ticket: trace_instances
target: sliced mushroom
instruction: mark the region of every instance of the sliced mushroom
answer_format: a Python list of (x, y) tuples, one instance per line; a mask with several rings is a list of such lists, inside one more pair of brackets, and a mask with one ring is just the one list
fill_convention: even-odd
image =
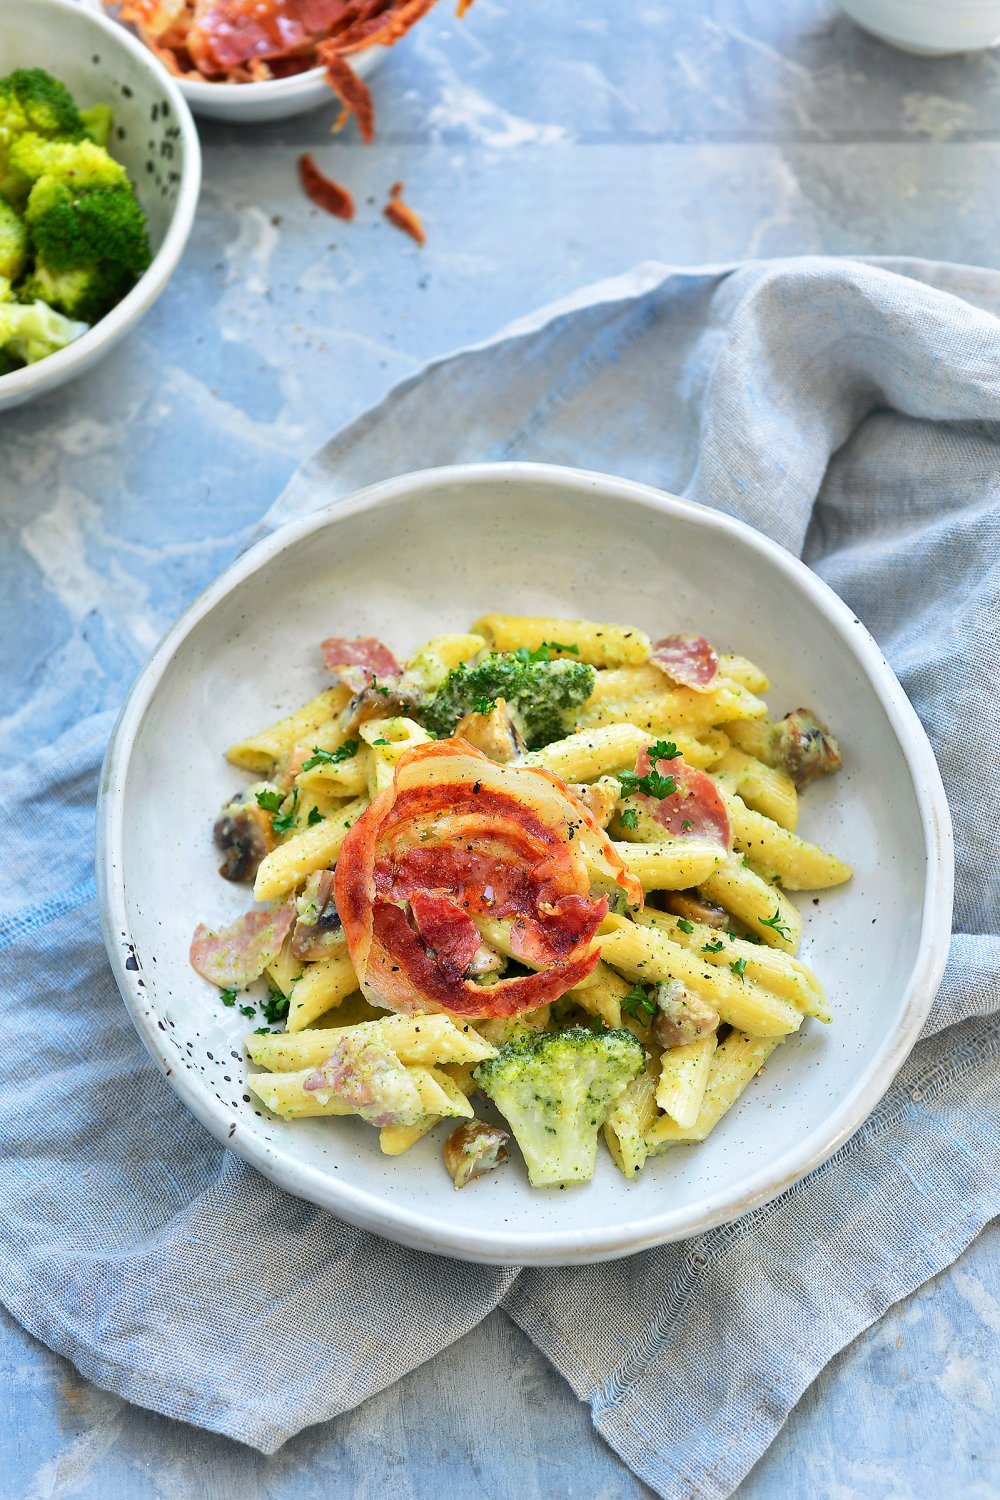
[(606, 776), (593, 783), (587, 784), (580, 783), (570, 784), (570, 790), (589, 810), (601, 828), (607, 828), (615, 810), (621, 791), (617, 778)]
[(841, 768), (842, 761), (838, 743), (825, 726), (809, 709), (801, 708), (789, 713), (774, 726), (772, 744), (773, 761), (791, 776), (797, 788), (801, 789), (817, 778), (834, 773)]
[(457, 1190), (474, 1178), (494, 1169), (507, 1156), (506, 1143), (509, 1139), (509, 1133), (501, 1128), (473, 1118), (464, 1123), (451, 1133), (444, 1146), (444, 1162)]
[(653, 1038), (664, 1048), (668, 1049), (690, 1043), (717, 1029), (720, 1021), (719, 1014), (703, 999), (677, 981), (668, 981), (655, 986), (653, 994), (658, 1010), (652, 1029)]
[(667, 892), (662, 895), (663, 908), (674, 915), (718, 929), (727, 929), (731, 920), (725, 909), (710, 901), (696, 889), (683, 891)]
[(334, 894), (334, 873), (326, 869), (310, 875), (298, 900), (297, 917), (292, 936), (291, 951), (294, 957), (302, 961), (316, 961), (336, 956), (346, 951), (346, 937), (337, 909)]
[(454, 733), (496, 762), (509, 763), (517, 759), (524, 751), (524, 743), (512, 719), (505, 700), (501, 697), (496, 699), (487, 713), (472, 712), (464, 716), (457, 724)]
[(409, 716), (422, 703), (422, 695), (402, 678), (393, 678), (382, 681), (373, 678), (352, 697), (342, 712), (340, 718), (340, 727), (347, 736), (353, 734), (361, 724), (370, 719)]
[(262, 859), (277, 845), (271, 818), (256, 802), (254, 794), (257, 789), (252, 787), (222, 808), (213, 828), (214, 842), (223, 856), (223, 862), (219, 868), (220, 874), (228, 880), (236, 882), (253, 882)]

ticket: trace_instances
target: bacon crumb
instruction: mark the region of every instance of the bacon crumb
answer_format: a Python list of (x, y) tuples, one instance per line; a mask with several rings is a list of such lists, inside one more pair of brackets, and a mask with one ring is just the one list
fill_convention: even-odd
[(346, 188), (320, 171), (310, 153), (304, 153), (299, 160), (299, 170), (302, 186), (309, 198), (318, 206), (334, 216), (346, 220), (353, 220), (355, 212), (354, 199)]
[(426, 240), (423, 224), (418, 214), (401, 199), (404, 183), (396, 182), (391, 186), (389, 200), (382, 212), (388, 221), (414, 239), (418, 245), (423, 246)]
[(333, 43), (321, 44), (316, 50), (326, 65), (326, 77), (332, 89), (345, 107), (337, 122), (338, 128), (349, 112), (355, 116), (362, 139), (365, 144), (370, 144), (374, 136), (374, 106), (370, 92), (364, 81), (357, 75), (344, 58), (332, 49)]

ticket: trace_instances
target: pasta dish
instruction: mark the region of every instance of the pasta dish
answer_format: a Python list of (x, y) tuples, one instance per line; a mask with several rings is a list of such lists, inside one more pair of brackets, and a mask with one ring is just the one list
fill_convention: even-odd
[(292, 715), (229, 748), (228, 761), (254, 778), (221, 811), (213, 829), (225, 879), (252, 884), (255, 907), (219, 931), (198, 925), (190, 962), (248, 1022), (249, 1088), (261, 1105), (286, 1120), (352, 1115), (376, 1129), (383, 1153), (401, 1155), (441, 1123), (444, 1162), (458, 1188), (499, 1164), (513, 1138), (536, 1188), (586, 1181), (594, 1173), (600, 1136), (624, 1176), (635, 1177), (650, 1157), (708, 1137), (780, 1043), (808, 1019), (830, 1020), (821, 980), (796, 956), (804, 921), (790, 893), (827, 889), (851, 878), (847, 865), (797, 833), (800, 792), (841, 765), (837, 742), (814, 713), (802, 707), (774, 720), (762, 696), (770, 686), (761, 667), (694, 634), (673, 634), (654, 642), (638, 628), (577, 620), (486, 614), (466, 633), (437, 636), (402, 662), (378, 639), (332, 637), (321, 644), (329, 685)]

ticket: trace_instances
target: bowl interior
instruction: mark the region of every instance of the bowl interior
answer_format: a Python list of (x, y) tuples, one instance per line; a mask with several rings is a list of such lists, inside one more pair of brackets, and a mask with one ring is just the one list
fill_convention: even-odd
[[(131, 996), (138, 1023), (181, 1091), (223, 1138), (235, 1120), (233, 1144), (288, 1187), (409, 1243), (494, 1259), (594, 1258), (689, 1232), (695, 1225), (736, 1214), (754, 1191), (775, 1191), (804, 1169), (806, 1154), (830, 1149), (838, 1127), (834, 1115), (884, 1064), (904, 1015), (920, 938), (928, 859), (915, 782), (879, 693), (856, 653), (846, 610), (833, 625), (804, 582), (742, 530), (692, 507), (614, 493), (597, 476), (505, 478), (496, 474), (442, 478), (416, 497), (333, 514), (227, 589), (176, 646), (138, 725), (115, 810), (124, 864), (105, 878), (124, 889), (127, 933), (109, 933), (111, 943), (135, 943), (146, 985)], [(400, 655), (441, 631), (464, 629), (483, 609), (614, 619), (657, 633), (694, 629), (762, 664), (772, 677), (776, 712), (807, 703), (834, 727), (844, 748), (844, 771), (806, 794), (800, 830), (852, 862), (857, 878), (844, 889), (803, 898), (806, 929), (803, 954), (826, 982), (835, 1020), (828, 1028), (813, 1021), (777, 1052), (764, 1073), (704, 1146), (679, 1149), (652, 1162), (636, 1183), (625, 1182), (604, 1153), (592, 1184), (563, 1191), (531, 1191), (518, 1160), (457, 1195), (441, 1163), (443, 1125), (401, 1159), (381, 1156), (374, 1129), (350, 1120), (283, 1123), (251, 1104), (242, 1083), (241, 1039), (246, 1026), (187, 965), (187, 948), (196, 921), (223, 924), (248, 906), (247, 892), (218, 878), (210, 832), (214, 814), (243, 778), (222, 759), (225, 745), (294, 708), (326, 685), (317, 644), (327, 634), (378, 635)]]
[(114, 106), (114, 125), (107, 149), (127, 168), (148, 218), (151, 245), (154, 255), (165, 239), (179, 195), (184, 144), (164, 76), (152, 56), (139, 56), (119, 39), (115, 27), (103, 26), (78, 6), (52, 6), (44, 0), (0, 0), (0, 69), (4, 74), (17, 68), (42, 67), (65, 84), (81, 107), (103, 102)]

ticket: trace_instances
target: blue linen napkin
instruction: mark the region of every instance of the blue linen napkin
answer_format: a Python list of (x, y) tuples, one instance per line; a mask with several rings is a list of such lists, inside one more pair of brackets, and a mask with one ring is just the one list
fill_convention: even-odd
[(918, 1047), (861, 1131), (810, 1178), (733, 1225), (610, 1265), (562, 1270), (471, 1267), (395, 1247), (288, 1196), (222, 1150), (187, 1113), (146, 1058), (116, 991), (100, 940), (93, 874), (93, 805), (110, 714), (89, 719), (0, 782), (0, 819), (7, 833), (0, 882), (0, 941), (6, 997), (0, 1058), (0, 1297), (31, 1332), (73, 1361), (85, 1376), (135, 1402), (272, 1451), (303, 1426), (346, 1410), (434, 1354), (500, 1304), (590, 1404), (596, 1428), (662, 1497), (726, 1497), (754, 1463), (822, 1364), (890, 1305), (950, 1262), (998, 1209), (1000, 929), (996, 800), (1000, 763), (996, 669), (1000, 599), (1000, 275), (957, 266), (812, 258), (687, 272), (650, 264), (579, 294), (481, 346), (440, 361), (401, 386), (304, 465), (264, 523), (269, 527), (380, 477), (431, 464), (502, 457), (568, 462), (656, 483), (742, 517), (806, 558), (871, 627), (920, 713), (939, 758), (953, 809), (957, 846), (956, 933), (946, 978)]

